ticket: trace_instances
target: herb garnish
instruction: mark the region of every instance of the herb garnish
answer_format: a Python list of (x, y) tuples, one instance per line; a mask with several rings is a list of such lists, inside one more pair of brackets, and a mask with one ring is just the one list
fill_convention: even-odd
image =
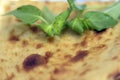
[(22, 6), (13, 11), (12, 11), (6, 14), (11, 14), (15, 16), (20, 20), (24, 22), (26, 24), (32, 24), (39, 20), (41, 20), (46, 23), (48, 23), (42, 16), (42, 14), (40, 10), (36, 7), (31, 5), (26, 5)]
[[(82, 34), (87, 30), (92, 30), (101, 31), (101, 30), (115, 26), (118, 22), (118, 20), (120, 16), (120, 2), (118, 2), (105, 10), (101, 11), (89, 11), (84, 14), (83, 13), (85, 9), (86, 11), (86, 5), (83, 4), (83, 5), (78, 6), (76, 5), (74, 0), (67, 0), (70, 6), (70, 8), (69, 8), (65, 11), (56, 16), (46, 7), (43, 8), (43, 10), (41, 10), (34, 6), (30, 5), (25, 5), (20, 7), (15, 10), (12, 11), (6, 14), (11, 14), (15, 16), (24, 23), (27, 24), (31, 25), (35, 25), (39, 27), (42, 30), (48, 35), (51, 37), (55, 36), (56, 35), (60, 35), (65, 27), (66, 27), (65, 24), (69, 25), (68, 27), (75, 31), (76, 32), (80, 34)], [(72, 11), (77, 12), (77, 16), (71, 20), (67, 20)], [(37, 23), (38, 20), (40, 20), (43, 22), (41, 23)]]
[[(90, 11), (86, 12), (83, 16), (79, 16), (70, 21), (68, 25), (69, 25), (70, 28), (80, 34), (84, 34), (82, 33), (86, 30), (92, 30), (101, 31), (101, 30), (115, 26), (118, 22), (118, 16), (120, 16), (120, 11), (117, 12), (118, 9), (120, 9), (120, 2), (116, 3), (118, 4), (115, 4), (109, 8), (105, 10), (100, 12), (101, 11)], [(73, 8), (73, 5), (70, 7)], [(71, 0), (69, 1), (73, 1), (75, 0)]]

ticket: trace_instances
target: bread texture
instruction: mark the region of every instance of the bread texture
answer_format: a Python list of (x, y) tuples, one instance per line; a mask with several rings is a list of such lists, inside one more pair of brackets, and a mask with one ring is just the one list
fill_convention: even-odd
[[(120, 80), (120, 27), (120, 23), (118, 24), (114, 27), (101, 32), (89, 31), (87, 32), (83, 35), (79, 35), (74, 32), (70, 30), (67, 30), (62, 34), (58, 37), (51, 38), (49, 37), (43, 32), (35, 26), (31, 26), (31, 27), (25, 25), (14, 17), (12, 16), (0, 16), (0, 80)], [(55, 3), (47, 2), (23, 1), (21, 1), (23, 0), (17, 2), (13, 1), (1, 6), (1, 8), (5, 13), (14, 9), (22, 5), (24, 5), (29, 4), (34, 5), (42, 9), (43, 6), (46, 5), (56, 14), (66, 9), (67, 9), (68, 5), (66, 2), (58, 2), (60, 3), (54, 2)], [(95, 3), (99, 5), (105, 5), (109, 3), (107, 3)], [(93, 5), (93, 3), (86, 3), (89, 5)]]

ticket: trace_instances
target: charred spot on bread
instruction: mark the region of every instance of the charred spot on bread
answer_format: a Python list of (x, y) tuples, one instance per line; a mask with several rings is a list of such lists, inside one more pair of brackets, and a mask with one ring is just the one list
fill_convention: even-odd
[(38, 49), (42, 47), (44, 45), (40, 43), (39, 43), (36, 45), (36, 49)]
[(19, 41), (19, 37), (14, 35), (12, 35), (9, 37), (9, 41), (14, 42)]
[(111, 80), (120, 80), (120, 72), (118, 70), (114, 72), (108, 76), (108, 79)]
[(83, 60), (88, 54), (89, 52), (87, 50), (81, 51), (81, 50), (76, 52), (78, 53), (72, 58), (71, 59), (70, 61), (73, 62), (78, 62), (79, 60)]
[(28, 71), (31, 70), (36, 67), (39, 66), (46, 64), (46, 60), (45, 57), (38, 54), (32, 54), (28, 56), (27, 56), (23, 62), (23, 66), (24, 70)]
[(84, 40), (80, 43), (82, 45), (80, 46), (84, 46), (82, 47), (87, 46), (87, 42), (88, 41)]
[(120, 73), (118, 73), (114, 75), (113, 80), (120, 80)]
[(50, 43), (53, 43), (55, 41), (54, 37), (50, 37), (46, 40)]
[(45, 58), (47, 62), (49, 62), (47, 61), (51, 58), (49, 57), (52, 57), (53, 53), (49, 51), (48, 50), (45, 54)]
[(41, 31), (40, 30), (37, 26), (31, 26), (30, 29), (33, 33), (37, 33)]
[(23, 40), (22, 43), (23, 47), (25, 47), (29, 44), (27, 40)]

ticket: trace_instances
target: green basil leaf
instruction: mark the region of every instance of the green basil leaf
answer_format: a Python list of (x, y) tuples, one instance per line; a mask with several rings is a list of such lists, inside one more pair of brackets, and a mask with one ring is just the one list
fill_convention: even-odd
[(69, 22), (69, 27), (76, 32), (80, 34), (83, 34), (84, 30), (84, 25), (81, 19), (77, 18), (74, 19)]
[(118, 20), (120, 16), (120, 1), (116, 3), (104, 10), (103, 12), (109, 15), (115, 19)]
[(42, 16), (46, 21), (47, 19), (48, 23), (53, 23), (55, 20), (55, 15), (45, 6), (42, 10)]
[(64, 26), (71, 12), (71, 9), (67, 9), (67, 10), (61, 13), (57, 16), (56, 16), (54, 24), (53, 22), (53, 27), (55, 35), (60, 35), (62, 30), (66, 27)]
[(43, 19), (43, 17), (41, 15), (41, 11), (37, 8), (35, 6), (29, 5), (26, 5), (22, 6), (13, 11), (12, 11), (6, 14), (11, 14), (15, 16), (22, 21), (27, 24), (31, 24), (36, 22), (38, 20), (42, 20), (47, 23), (47, 21)]
[(90, 30), (91, 28), (88, 24), (87, 20), (83, 19), (82, 21), (84, 25), (83, 29), (84, 27), (84, 30)]
[(40, 29), (44, 31), (48, 36), (53, 37), (54, 36), (53, 25), (51, 24), (42, 23), (38, 25), (37, 25)]
[(98, 31), (108, 28), (115, 26), (117, 24), (117, 20), (116, 20), (110, 16), (104, 13), (100, 12), (90, 11), (91, 12), (87, 12), (84, 16), (84, 17), (87, 21), (87, 24), (90, 26), (94, 26), (90, 28), (93, 28)]

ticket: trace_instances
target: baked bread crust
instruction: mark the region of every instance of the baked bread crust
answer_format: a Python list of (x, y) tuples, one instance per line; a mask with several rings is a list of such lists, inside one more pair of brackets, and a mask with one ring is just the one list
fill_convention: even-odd
[[(48, 37), (41, 31), (36, 27), (35, 26), (29, 27), (25, 25), (18, 21), (15, 17), (11, 16), (0, 16), (0, 80), (119, 80), (120, 78), (120, 63), (119, 65), (120, 57), (120, 28), (120, 24), (116, 25), (114, 28), (110, 28), (102, 32), (95, 32), (91, 31), (87, 32), (82, 36), (78, 35), (70, 30), (68, 30), (63, 34), (59, 37), (50, 38)], [(2, 6), (4, 7), (4, 11), (7, 12), (18, 7), (18, 6), (26, 4), (31, 4), (36, 6), (40, 8), (42, 8), (42, 6), (47, 4), (51, 10), (57, 13), (66, 9), (68, 5), (67, 3), (55, 3), (43, 2), (37, 3), (39, 2), (23, 1), (22, 0), (18, 2), (11, 2)], [(88, 5), (93, 5), (92, 3), (88, 3)], [(9, 4), (13, 3), (12, 4), (14, 5), (7, 5)], [(102, 3), (103, 6), (106, 3)], [(95, 3), (98, 4), (102, 4), (100, 3)], [(58, 7), (53, 7), (56, 6)]]

